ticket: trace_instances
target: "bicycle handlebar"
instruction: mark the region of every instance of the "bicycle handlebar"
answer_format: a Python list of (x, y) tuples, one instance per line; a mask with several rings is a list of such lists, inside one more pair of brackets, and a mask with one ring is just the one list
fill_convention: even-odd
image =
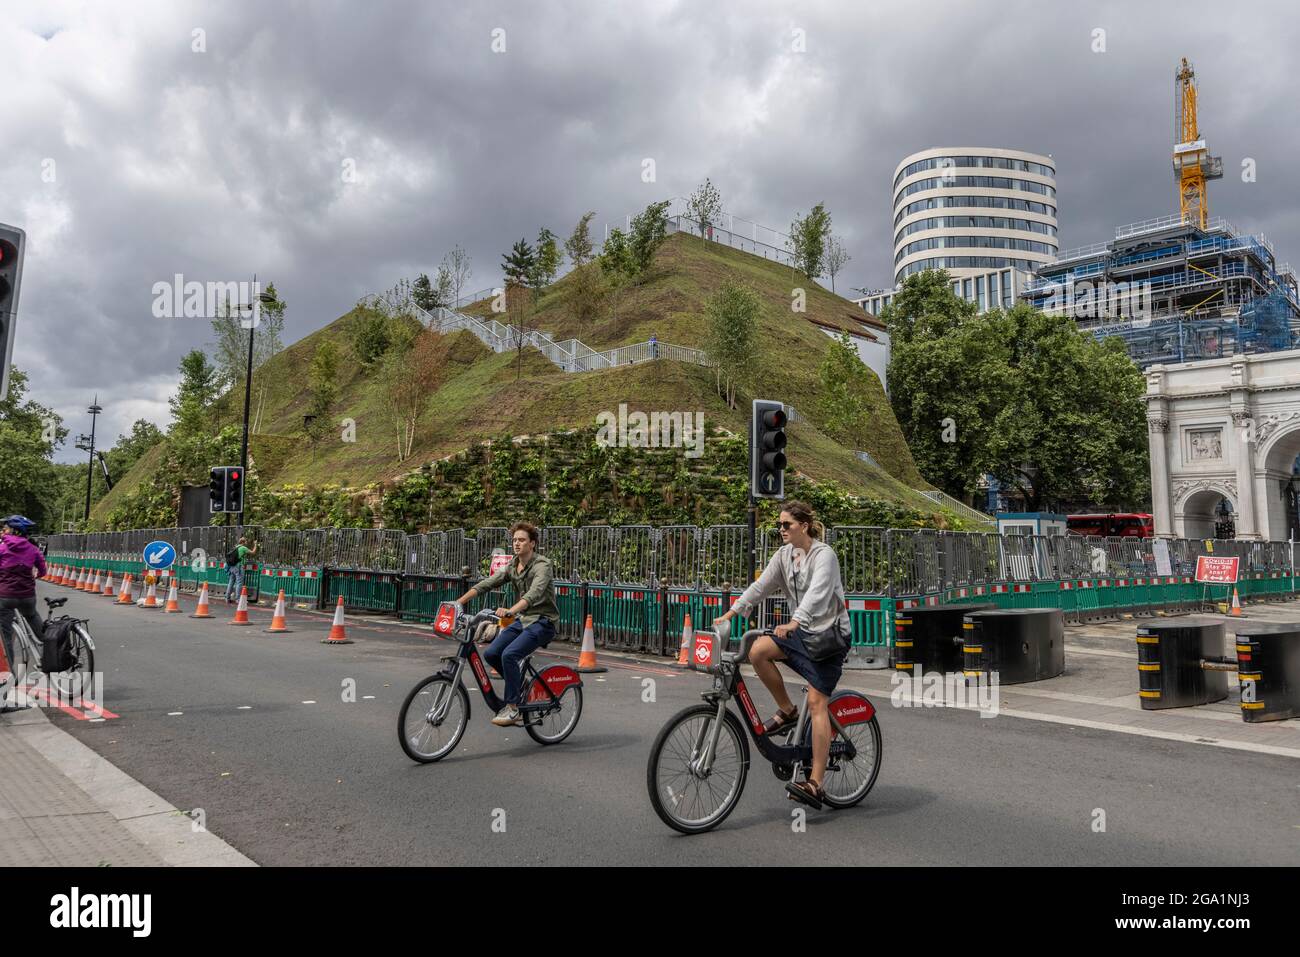
[(747, 662), (748, 655), (754, 641), (759, 637), (772, 634), (771, 628), (767, 629), (752, 629), (745, 632), (742, 636), (740, 649), (736, 654), (734, 661), (738, 664), (742, 664)]

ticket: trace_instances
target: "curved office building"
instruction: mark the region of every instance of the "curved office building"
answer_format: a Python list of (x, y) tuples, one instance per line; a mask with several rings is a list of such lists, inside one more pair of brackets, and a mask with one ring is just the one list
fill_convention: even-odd
[(925, 149), (907, 157), (896, 167), (893, 189), (895, 283), (901, 283), (907, 275), (927, 269), (946, 269), (955, 280), (976, 277), (1007, 267), (1026, 272), (1055, 260), (1058, 249), (1054, 160), (1049, 156), (1016, 150), (975, 147), (950, 147)]

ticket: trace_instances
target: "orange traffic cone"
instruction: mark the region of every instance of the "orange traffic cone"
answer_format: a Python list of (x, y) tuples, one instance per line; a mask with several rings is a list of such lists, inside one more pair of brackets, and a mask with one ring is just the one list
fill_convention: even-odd
[(67, 587), (75, 587), (77, 578), (78, 570), (75, 566), (71, 566), (62, 583)]
[(581, 673), (593, 673), (606, 672), (607, 668), (597, 664), (592, 621), (592, 616), (588, 614), (585, 622), (580, 656), (577, 670)]
[(202, 583), (198, 598), (198, 602), (195, 613), (189, 616), (192, 618), (211, 618), (216, 617), (210, 612), (209, 603), (208, 585), (206, 581)]
[(173, 577), (168, 593), (166, 603), (164, 610), (165, 613), (181, 613), (182, 611), (178, 599), (178, 590), (176, 581)]
[(152, 576), (146, 576), (147, 588), (139, 606), (148, 609), (154, 609), (160, 607), (156, 591), (156, 583)]
[(71, 585), (77, 590), (84, 590), (86, 569), (84, 568), (79, 569), (79, 573)]
[(1242, 617), (1243, 615), (1237, 588), (1234, 585), (1233, 592), (1233, 596), (1231, 606), (1231, 617)]
[(66, 576), (67, 566), (61, 564), (57, 569), (53, 583), (59, 585), (64, 583)]
[(101, 592), (101, 596), (115, 597), (116, 591), (114, 585), (112, 571), (109, 570)]
[(341, 594), (337, 601), (335, 614), (330, 632), (327, 638), (322, 640), (322, 643), (331, 644), (338, 644), (353, 643), (346, 636), (344, 620), (344, 600)]
[(271, 624), (269, 628), (264, 630), (267, 633), (287, 633), (291, 631), (287, 627), (285, 619), (286, 610), (284, 589), (280, 589)]
[(101, 579), (100, 571), (96, 568), (93, 580), (92, 582), (88, 583), (86, 590), (97, 594), (100, 592), (102, 580)]
[(690, 615), (688, 610), (685, 616), (679, 650), (679, 656), (676, 664), (685, 667), (690, 665), (690, 649), (692, 638), (692, 624)]
[(121, 590), (118, 595), (117, 604), (126, 605), (130, 605), (134, 604), (133, 589), (133, 578), (130, 573), (126, 573), (123, 579)]
[(234, 619), (228, 624), (239, 626), (247, 626), (252, 624), (248, 615), (247, 586), (241, 586), (240, 595)]

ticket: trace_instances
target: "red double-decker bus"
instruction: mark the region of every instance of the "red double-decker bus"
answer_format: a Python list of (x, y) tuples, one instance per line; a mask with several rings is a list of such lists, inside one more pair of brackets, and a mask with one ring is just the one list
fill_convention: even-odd
[(1100, 514), (1076, 514), (1067, 516), (1067, 530), (1071, 533), (1082, 535), (1149, 538), (1153, 537), (1153, 516), (1149, 513), (1104, 513)]

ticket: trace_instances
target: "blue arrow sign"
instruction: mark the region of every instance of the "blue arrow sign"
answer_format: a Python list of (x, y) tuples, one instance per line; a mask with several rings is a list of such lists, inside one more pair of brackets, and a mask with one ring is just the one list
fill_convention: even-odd
[(176, 560), (176, 551), (172, 545), (163, 541), (154, 541), (147, 545), (143, 551), (144, 562), (148, 568), (155, 570), (170, 568)]

